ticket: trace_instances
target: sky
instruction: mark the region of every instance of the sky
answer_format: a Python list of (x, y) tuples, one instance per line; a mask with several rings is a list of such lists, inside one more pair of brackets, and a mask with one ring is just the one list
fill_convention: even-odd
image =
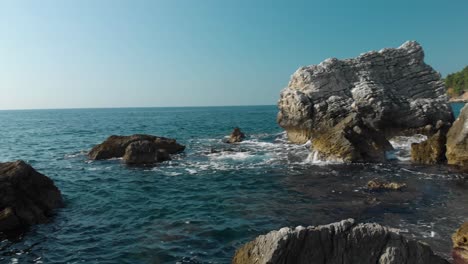
[(349, 58), (370, 50), (379, 50), (385, 47), (397, 47), (408, 40), (417, 40), (425, 48), (426, 62), (444, 75), (461, 69), (468, 64), (468, 0), (433, 1), (429, 0), (330, 0), (326, 1), (224, 0), (54, 0), (25, 1), (21, 0), (0, 0), (0, 109), (23, 109), (190, 106), (250, 105), (276, 105), (280, 92), (287, 84), (292, 73), (301, 66), (319, 63), (328, 57)]

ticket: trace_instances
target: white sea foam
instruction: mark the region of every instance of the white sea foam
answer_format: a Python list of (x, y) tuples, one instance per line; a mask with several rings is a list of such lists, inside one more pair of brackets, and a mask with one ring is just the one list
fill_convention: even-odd
[(415, 134), (417, 135), (409, 136), (398, 136), (393, 138), (389, 140), (394, 149), (393, 151), (390, 151), (386, 153), (387, 160), (388, 159), (395, 159), (401, 161), (409, 161), (411, 158), (411, 144), (416, 143), (420, 143), (426, 140), (427, 140), (427, 136), (419, 134)]

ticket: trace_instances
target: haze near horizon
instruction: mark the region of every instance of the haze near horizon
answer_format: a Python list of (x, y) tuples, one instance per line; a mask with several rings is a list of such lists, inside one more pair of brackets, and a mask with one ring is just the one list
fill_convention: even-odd
[(407, 1), (399, 0), (382, 2), (362, 0), (358, 1), (234, 1), (230, 2), (210, 0), (198, 1), (179, 0), (169, 1), (55, 1), (1, 1), (0, 6), (0, 109), (82, 108), (250, 105), (269, 105), (277, 103), (280, 90), (286, 86), (292, 73), (301, 66), (319, 63), (328, 57), (347, 58), (354, 57), (366, 51), (399, 46), (407, 40), (416, 40), (423, 46), (426, 56), (425, 61), (444, 75), (461, 69), (468, 64), (468, 35), (464, 33), (468, 24), (468, 1), (460, 0), (447, 2), (433, 1)]

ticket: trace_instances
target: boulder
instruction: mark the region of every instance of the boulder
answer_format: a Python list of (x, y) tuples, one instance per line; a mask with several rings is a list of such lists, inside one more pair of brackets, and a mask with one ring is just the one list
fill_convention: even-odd
[(231, 134), (226, 143), (231, 143), (229, 144), (236, 143), (243, 141), (245, 138), (245, 134), (239, 129), (241, 128), (236, 127)]
[[(380, 161), (388, 147), (388, 139), (394, 136), (419, 132), (431, 135), (435, 133), (437, 125), (449, 126), (453, 120), (453, 115), (440, 74), (424, 63), (424, 53), (422, 47), (416, 42), (410, 41), (397, 48), (390, 48), (369, 52), (352, 59), (339, 60), (335, 58), (328, 59), (319, 64), (299, 68), (292, 76), (288, 86), (282, 92), (278, 103), (279, 111), (277, 119), (279, 125), (285, 129), (291, 142), (303, 144), (312, 138), (312, 148), (326, 157), (339, 158), (350, 161)], [(356, 139), (346, 133), (353, 131), (357, 122), (358, 129), (371, 135), (370, 139), (366, 136), (360, 136)], [(335, 139), (339, 139), (332, 153), (328, 150), (334, 142), (323, 143)], [(369, 155), (361, 155), (370, 151)]]
[(124, 161), (130, 164), (142, 164), (158, 162), (170, 159), (168, 154), (173, 154), (181, 152), (185, 149), (185, 146), (178, 144), (175, 139), (160, 137), (149, 135), (145, 135), (135, 134), (137, 135), (125, 136), (119, 136), (113, 135), (108, 138), (102, 143), (92, 148), (88, 155), (89, 158), (93, 160), (98, 160), (123, 157)]
[(468, 104), (462, 108), (459, 116), (452, 126), (448, 132), (447, 137), (447, 145), (446, 143), (447, 150), (446, 155), (448, 164), (458, 165), (467, 170), (468, 170)]
[(389, 182), (384, 182), (377, 180), (372, 180), (367, 183), (367, 188), (372, 191), (392, 190), (401, 190), (407, 186), (405, 183)]
[(356, 224), (353, 219), (343, 220), (343, 221), (323, 226), (297, 227), (295, 229), (285, 228), (262, 235), (238, 249), (232, 261), (233, 264), (240, 264), (291, 263), (300, 264), (304, 263), (325, 264), (357, 263), (364, 264), (398, 264), (402, 263), (423, 264), (450, 263), (444, 259), (434, 254), (429, 246), (420, 242), (408, 239), (391, 229), (375, 224)]
[(0, 163), (0, 232), (24, 228), (34, 224), (45, 223), (52, 216), (54, 209), (64, 206), (61, 193), (50, 178), (38, 172), (23, 161), (12, 162)]
[(165, 149), (159, 149), (157, 144), (155, 142), (146, 140), (136, 141), (129, 144), (126, 149), (123, 158), (124, 162), (128, 164), (139, 165), (147, 164), (151, 164), (168, 160), (170, 160), (170, 157), (168, 153)]
[(468, 264), (468, 222), (466, 222), (453, 234), (452, 238), (453, 246), (452, 254), (453, 260), (453, 264)]
[(432, 135), (429, 139), (420, 143), (415, 143), (411, 144), (411, 157), (412, 161), (417, 163), (424, 164), (440, 164), (446, 162), (445, 152), (446, 154), (446, 134), (447, 132), (443, 130), (439, 130), (436, 134)]

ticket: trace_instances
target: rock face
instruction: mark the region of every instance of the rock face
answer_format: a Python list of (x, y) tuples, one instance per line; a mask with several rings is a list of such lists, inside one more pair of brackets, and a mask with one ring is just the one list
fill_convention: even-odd
[(243, 141), (245, 138), (245, 134), (239, 129), (241, 128), (235, 127), (228, 140), (227, 139), (227, 143), (237, 143)]
[(169, 154), (173, 154), (181, 152), (185, 149), (185, 146), (178, 144), (175, 139), (160, 137), (149, 135), (143, 135), (135, 134), (137, 135), (125, 136), (111, 136), (102, 143), (92, 148), (88, 155), (89, 158), (93, 160), (98, 160), (123, 157), (123, 160), (128, 164), (149, 164), (170, 159)]
[(447, 150), (446, 155), (448, 163), (451, 164), (462, 166), (463, 168), (468, 170), (468, 103), (461, 111), (459, 116), (450, 129), (447, 135)]
[(35, 224), (43, 223), (47, 222), (54, 209), (63, 206), (63, 200), (60, 192), (51, 179), (38, 172), (29, 165), (22, 161), (0, 163), (0, 232), (22, 228)]
[(468, 264), (468, 222), (465, 222), (456, 232), (452, 237), (453, 245), (452, 256), (454, 260), (453, 264)]
[(389, 182), (383, 182), (376, 180), (372, 180), (367, 183), (367, 185), (368, 189), (372, 191), (392, 190), (401, 190), (407, 186), (405, 183)]
[(447, 142), (446, 134), (446, 130), (440, 130), (432, 136), (427, 140), (420, 143), (413, 143), (411, 146), (411, 157), (412, 161), (422, 164), (438, 164), (446, 162), (446, 156), (445, 158), (446, 148), (446, 140)]
[[(277, 121), (287, 132), (290, 141), (296, 143), (304, 143), (312, 138), (312, 147), (326, 156), (347, 161), (380, 161), (389, 144), (386, 139), (396, 135), (429, 130), (429, 134), (436, 133), (436, 124), (448, 126), (453, 120), (453, 115), (440, 74), (424, 63), (424, 53), (422, 47), (412, 40), (397, 48), (387, 49), (365, 53), (354, 59), (339, 60), (334, 58), (326, 60), (320, 64), (299, 68), (292, 76), (287, 88), (282, 91), (278, 104), (279, 110)], [(330, 134), (339, 139), (336, 144), (337, 150), (330, 153), (328, 144), (321, 144)], [(371, 151), (370, 157), (359, 155)], [(361, 135), (356, 131), (365, 131)]]
[(325, 264), (357, 263), (364, 264), (398, 264), (403, 263), (422, 264), (449, 263), (445, 260), (434, 254), (428, 245), (408, 239), (385, 227), (375, 224), (356, 224), (351, 218), (340, 222), (322, 226), (312, 227), (299, 227), (295, 229), (283, 228), (258, 237), (237, 250), (232, 262), (234, 264), (240, 264), (291, 263), (300, 264), (304, 263)]

